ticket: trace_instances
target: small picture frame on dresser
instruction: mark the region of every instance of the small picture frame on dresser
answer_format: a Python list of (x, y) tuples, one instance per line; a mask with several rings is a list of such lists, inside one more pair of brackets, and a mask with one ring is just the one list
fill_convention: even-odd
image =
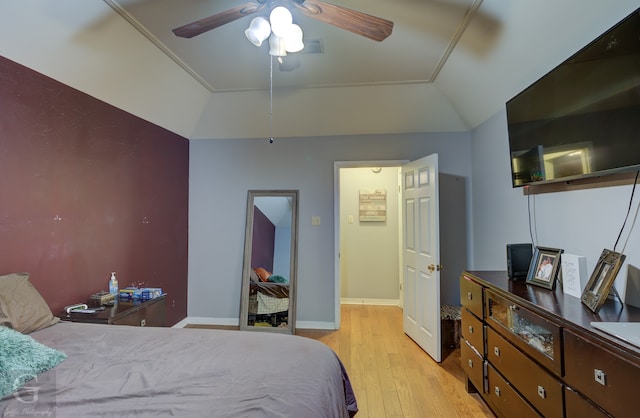
[(592, 312), (597, 313), (606, 300), (612, 288), (615, 279), (626, 257), (625, 255), (608, 249), (604, 249), (598, 260), (597, 264), (582, 294), (581, 300)]
[(536, 246), (528, 272), (526, 283), (552, 290), (555, 288), (556, 279), (559, 271), (561, 254), (563, 253), (563, 249)]

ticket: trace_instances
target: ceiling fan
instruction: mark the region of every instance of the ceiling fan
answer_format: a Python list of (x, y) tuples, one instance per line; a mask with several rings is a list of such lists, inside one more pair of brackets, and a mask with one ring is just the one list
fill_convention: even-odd
[(172, 30), (177, 37), (191, 38), (241, 18), (266, 9), (271, 10), (272, 6), (291, 4), (303, 14), (309, 17), (379, 42), (385, 39), (391, 34), (394, 22), (341, 6), (335, 5), (318, 0), (255, 0), (258, 2), (248, 2), (231, 9), (195, 21), (176, 28)]

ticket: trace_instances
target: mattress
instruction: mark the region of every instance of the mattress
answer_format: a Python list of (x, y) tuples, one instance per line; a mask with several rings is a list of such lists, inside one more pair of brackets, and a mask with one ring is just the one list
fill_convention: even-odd
[(249, 314), (255, 314), (259, 315), (272, 314), (289, 311), (289, 284), (265, 282), (250, 282), (249, 309)]
[(69, 358), (25, 385), (37, 394), (37, 401), (28, 405), (10, 394), (0, 402), (0, 416), (15, 416), (19, 411), (62, 417), (112, 416), (130, 416), (229, 417), (267, 417), (344, 418), (355, 415), (357, 404), (346, 372), (336, 353), (320, 342), (299, 336), (256, 332), (182, 328), (150, 328), (62, 322), (29, 335), (46, 345), (65, 352)]
[(256, 297), (256, 304), (255, 311), (251, 311), (248, 313), (263, 314), (269, 314), (281, 312), (288, 311), (289, 307), (289, 298), (277, 298), (266, 295), (260, 292), (257, 292)]

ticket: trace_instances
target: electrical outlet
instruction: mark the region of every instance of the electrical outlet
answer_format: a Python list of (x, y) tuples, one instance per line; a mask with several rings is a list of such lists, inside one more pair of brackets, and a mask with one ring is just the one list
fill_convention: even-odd
[(321, 224), (321, 220), (320, 216), (312, 216), (312, 225), (315, 226), (319, 226)]

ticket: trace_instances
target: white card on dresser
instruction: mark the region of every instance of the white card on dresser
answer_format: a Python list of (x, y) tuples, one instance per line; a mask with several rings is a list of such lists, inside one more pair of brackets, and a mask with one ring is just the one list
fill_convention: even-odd
[(561, 255), (561, 261), (562, 283), (564, 293), (581, 299), (583, 289), (587, 285), (586, 257), (565, 253)]

